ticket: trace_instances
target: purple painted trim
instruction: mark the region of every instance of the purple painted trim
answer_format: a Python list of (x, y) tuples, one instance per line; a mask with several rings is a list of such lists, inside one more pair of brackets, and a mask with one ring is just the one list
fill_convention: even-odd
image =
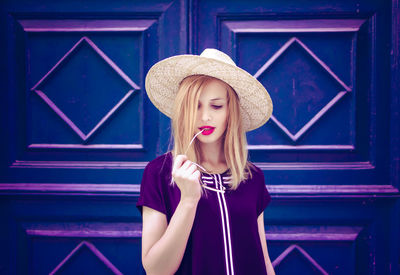
[[(35, 197), (42, 196), (53, 197), (57, 196), (64, 197), (90, 197), (97, 198), (101, 197), (101, 198), (105, 197), (118, 198), (136, 198), (139, 196), (139, 192), (131, 193), (121, 193), (99, 192), (63, 192), (65, 193), (57, 192), (34, 192), (36, 191), (30, 192), (17, 192), (19, 193), (13, 192), (6, 192), (2, 193), (0, 188), (0, 196), (4, 195), (5, 196), (17, 196), (15, 195), (24, 196), (37, 196)], [(297, 198), (300, 196), (290, 196), (290, 198)], [(362, 196), (362, 198), (368, 198), (372, 196), (370, 196)], [(302, 197), (300, 198), (304, 198), (306, 197)], [(374, 198), (376, 197), (375, 195)]]
[(257, 78), (263, 73), (280, 57), (296, 40), (296, 38), (292, 38), (286, 42), (275, 54), (270, 57), (267, 61), (254, 75), (255, 78)]
[(282, 200), (310, 200), (314, 199), (323, 200), (337, 199), (344, 200), (360, 200), (365, 201), (366, 199), (371, 201), (375, 201), (377, 199), (396, 199), (400, 198), (400, 193), (394, 194), (364, 194), (360, 193), (361, 194), (314, 194), (310, 195), (304, 194), (297, 195), (293, 194), (276, 195), (272, 195), (272, 198), (277, 201)]
[[(133, 82), (103, 51), (95, 45), (95, 43), (87, 37), (82, 37), (56, 64), (56, 65), (48, 71), (43, 78), (31, 88), (31, 91), (35, 91), (48, 105), (61, 119), (67, 123), (70, 127), (83, 141), (87, 141), (116, 111), (133, 93), (136, 90), (140, 90), (140, 87)], [(134, 90), (129, 90), (125, 96), (102, 118), (90, 132), (86, 135), (58, 108), (56, 104), (52, 101), (41, 91), (38, 88), (62, 63), (66, 58), (74, 52), (77, 48), (83, 42), (88, 43), (91, 48), (110, 66), (111, 66), (113, 70), (131, 86)]]
[(297, 245), (291, 245), (284, 251), (273, 261), (272, 265), (275, 267), (276, 267), (291, 253), (296, 249), (303, 255), (305, 259), (306, 259), (316, 268), (323, 274), (326, 275), (328, 275), (328, 272), (323, 269), (316, 261), (316, 260), (311, 257), (304, 249)]
[[(36, 168), (77, 169), (144, 169), (148, 162), (125, 162), (77, 161), (24, 161), (16, 160), (9, 168), (31, 168), (38, 169)], [(329, 163), (319, 162), (294, 162), (276, 163), (256, 162), (255, 164), (263, 170), (358, 170), (375, 169), (375, 166), (368, 162), (333, 162)]]
[(257, 162), (254, 164), (263, 170), (322, 170), (371, 170), (376, 168), (369, 162), (312, 162), (276, 163)]
[(105, 162), (97, 161), (99, 162), (91, 161), (18, 161), (18, 160), (12, 164), (9, 168), (33, 168), (35, 169), (40, 168), (73, 169), (127, 169), (131, 170), (131, 169), (135, 170), (139, 169), (140, 170), (144, 169), (148, 162)]
[(52, 101), (41, 91), (36, 89), (35, 91), (60, 118), (67, 123), (67, 124), (82, 140), (86, 140), (86, 135), (69, 119), (67, 115), (66, 115), (58, 108), (56, 104)]
[(363, 227), (357, 226), (314, 226), (293, 226), (287, 225), (281, 226), (276, 226), (270, 225), (266, 230), (266, 236), (268, 240), (279, 241), (348, 241), (352, 242), (355, 241), (361, 231), (362, 231)]
[(340, 92), (325, 106), (308, 122), (294, 135), (292, 140), (295, 141), (296, 141), (313, 125), (333, 106), (335, 104), (348, 92)]
[(38, 83), (34, 85), (31, 89), (32, 91), (34, 90), (54, 71), (78, 46), (85, 41), (86, 42), (94, 49), (96, 53), (98, 53), (100, 57), (114, 69), (131, 87), (136, 90), (140, 90), (140, 87), (135, 84), (114, 62), (99, 48), (96, 46), (94, 42), (87, 37), (84, 36), (56, 63), (56, 65), (51, 68), (50, 71), (45, 74), (45, 76), (40, 79)]
[(341, 194), (345, 195), (378, 194), (387, 194), (400, 195), (399, 190), (393, 186), (389, 185), (267, 185), (267, 188), (271, 194), (291, 194), (314, 195), (326, 195), (330, 194), (335, 195), (335, 194), (339, 195)]
[[(265, 32), (265, 33), (272, 32), (317, 32), (321, 31), (326, 32), (348, 32), (350, 31), (355, 32), (367, 21), (363, 19), (325, 19), (321, 20), (262, 20), (240, 21), (226, 21), (221, 23), (234, 34), (240, 33)], [(286, 145), (248, 145), (249, 150), (346, 150), (350, 151), (355, 150), (354, 145), (302, 145), (298, 146)], [(307, 130), (312, 126), (312, 122), (307, 123), (300, 131), (302, 132), (294, 135), (281, 123), (272, 115), (271, 120), (275, 122), (286, 135), (294, 141), (298, 139)], [(324, 63), (307, 47), (303, 48), (313, 57), (317, 57), (316, 61), (334, 77), (339, 83), (343, 84), (349, 89), (333, 72), (328, 66)], [(343, 96), (339, 94), (330, 102), (330, 106), (323, 108), (313, 119), (313, 123), (317, 120), (333, 105)], [(269, 67), (275, 59), (287, 49), (290, 45), (288, 42), (296, 42), (289, 40), (281, 49), (276, 52), (276, 58), (268, 60), (264, 67)], [(306, 46), (301, 41), (301, 46)]]
[(131, 95), (134, 91), (135, 90), (130, 90), (109, 112), (105, 115), (91, 131), (86, 135), (85, 140), (89, 139), (104, 123), (105, 121), (109, 119), (112, 115)]
[(333, 233), (315, 233), (311, 232), (309, 233), (270, 233), (266, 234), (266, 238), (269, 240), (274, 241), (353, 241), (357, 238), (358, 234), (358, 233), (349, 234)]
[(346, 92), (350, 92), (351, 90), (351, 88), (346, 85), (330, 68), (330, 67), (325, 64), (322, 60), (318, 58), (316, 54), (310, 49), (300, 40), (297, 38), (295, 38), (296, 42), (304, 48), (310, 56), (312, 56), (328, 73), (344, 88)]
[(343, 87), (345, 91), (341, 91), (309, 121), (294, 135), (272, 114), (271, 119), (294, 143), (302, 136), (331, 108), (347, 93), (351, 91), (351, 88), (346, 85), (322, 60), (318, 58), (316, 54), (297, 38), (293, 37), (286, 42), (255, 74), (254, 73), (254, 77), (257, 78), (267, 70), (293, 43), (298, 43), (319, 65), (326, 71)]
[(31, 88), (31, 92), (37, 89), (42, 82), (46, 80), (46, 79), (53, 71), (57, 69), (58, 66), (74, 51), (81, 43), (86, 42), (91, 46), (96, 53), (98, 53), (101, 58), (105, 61), (130, 85), (136, 90), (140, 90), (140, 87), (135, 84), (114, 62), (98, 47), (97, 47), (95, 43), (87, 37), (83, 36), (79, 41), (75, 43), (75, 44), (50, 70), (45, 75), (42, 79)]
[[(129, 197), (138, 195), (140, 191), (140, 184), (107, 184), (73, 183), (0, 183), (0, 195), (58, 195), (65, 196), (69, 195), (74, 196), (124, 196)], [(350, 197), (354, 198), (363, 197), (400, 197), (400, 193), (398, 189), (390, 185), (267, 185), (267, 188), (273, 197), (278, 198), (327, 198)]]
[(86, 145), (82, 144), (31, 144), (27, 146), (29, 147), (27, 148), (39, 149), (142, 149), (144, 148), (142, 144), (90, 144)]
[(54, 237), (79, 238), (140, 238), (142, 233), (142, 223), (128, 223), (130, 224), (122, 223), (85, 223), (83, 228), (82, 224), (70, 223), (62, 223), (52, 224), (54, 223), (45, 224), (41, 223), (40, 225), (24, 225), (27, 236)]
[(93, 41), (86, 37), (81, 38), (84, 39), (100, 56), (128, 83), (132, 88), (136, 90), (140, 90), (140, 87), (131, 80), (115, 63), (99, 48), (97, 46)]
[(70, 230), (66, 231), (62, 230), (44, 230), (35, 229), (31, 230), (26, 231), (28, 235), (37, 236), (56, 237), (87, 238), (91, 237), (92, 238), (141, 238), (142, 230), (136, 231), (103, 231), (99, 230), (95, 231), (94, 230), (88, 231), (86, 229), (82, 230)]
[[(391, 100), (390, 105), (391, 109), (390, 116), (390, 157), (391, 179), (391, 183), (400, 188), (400, 114), (399, 109), (400, 111), (400, 5), (399, 0), (392, 0), (392, 18), (391, 50)], [(400, 239), (397, 248), (397, 257), (400, 257)], [(400, 223), (397, 223), (398, 234), (400, 237)], [(400, 204), (397, 209), (397, 214), (398, 212), (400, 217)], [(400, 265), (398, 269), (400, 271)]]
[(279, 33), (294, 32), (298, 33), (309, 32), (357, 32), (365, 21), (362, 19), (324, 19), (320, 20), (318, 19), (312, 20), (253, 20), (249, 21), (225, 22), (224, 23), (229, 29), (235, 33)]
[(50, 272), (50, 275), (53, 275), (59, 271), (65, 264), (67, 262), (75, 255), (77, 251), (83, 247), (84, 245), (90, 249), (96, 257), (97, 256), (100, 260), (100, 261), (104, 263), (106, 267), (110, 269), (114, 274), (122, 275), (122, 272), (119, 271), (102, 253), (91, 243), (87, 241), (83, 241), (75, 247), (56, 267), (53, 271)]
[(321, 65), (321, 67), (325, 69), (347, 92), (351, 91), (351, 88), (349, 87), (342, 81), (340, 79), (322, 60), (317, 57), (317, 55), (302, 42), (297, 38), (293, 37), (286, 42), (255, 74), (254, 77), (258, 78), (261, 74), (271, 66), (273, 62), (275, 62), (292, 44), (296, 42), (297, 43), (316, 61)]
[(354, 145), (248, 145), (248, 149), (251, 150), (343, 150), (350, 151), (355, 150), (355, 149)]
[(25, 32), (95, 32), (103, 32), (108, 31), (123, 32), (125, 31), (142, 32), (146, 30), (156, 22), (156, 20), (67, 20), (31, 20), (28, 19), (24, 20), (18, 20)]
[(10, 183), (8, 184), (0, 184), (0, 191), (26, 191), (49, 192), (54, 192), (67, 193), (71, 192), (86, 193), (136, 193), (140, 192), (140, 185), (136, 184), (94, 184), (66, 183)]
[[(390, 183), (400, 189), (400, 105), (400, 0), (392, 0), (391, 37), (391, 73), (390, 120), (390, 157), (389, 161), (390, 165)], [(395, 263), (399, 263), (400, 255), (400, 204), (398, 200), (390, 214), (391, 223), (390, 234), (388, 237), (391, 241), (390, 248), (388, 252), (390, 256), (389, 265), (391, 274), (400, 274), (400, 265)]]
[[(80, 224), (53, 224), (30, 225), (24, 225), (25, 231), (28, 236), (39, 237), (52, 237), (75, 238), (140, 238), (142, 235), (142, 223), (129, 224), (115, 223), (110, 224), (96, 223), (85, 223), (85, 228)], [(270, 241), (355, 241), (363, 227), (357, 227), (323, 226), (311, 229), (305, 226), (283, 227), (269, 227), (265, 238)]]

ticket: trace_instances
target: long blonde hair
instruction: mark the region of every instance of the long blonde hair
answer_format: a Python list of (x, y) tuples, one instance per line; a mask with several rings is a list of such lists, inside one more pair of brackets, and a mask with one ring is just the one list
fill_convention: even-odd
[[(197, 108), (200, 95), (203, 90), (209, 82), (216, 79), (212, 77), (204, 75), (193, 75), (185, 78), (180, 84), (179, 89), (174, 104), (172, 119), (172, 133), (174, 140), (174, 146), (172, 150), (173, 158), (180, 154), (184, 154), (187, 149), (186, 154), (189, 160), (200, 164), (201, 157), (200, 152), (200, 148), (197, 138), (192, 146), (188, 146), (195, 133), (195, 125), (197, 114)], [(252, 164), (247, 160), (248, 156), (247, 141), (240, 113), (239, 99), (234, 89), (221, 80), (217, 79), (226, 85), (227, 92), (228, 108), (227, 127), (223, 137), (224, 143), (224, 153), (227, 165), (230, 170), (231, 182), (230, 181), (231, 189), (235, 190), (239, 186), (240, 182), (252, 176), (250, 167)]]

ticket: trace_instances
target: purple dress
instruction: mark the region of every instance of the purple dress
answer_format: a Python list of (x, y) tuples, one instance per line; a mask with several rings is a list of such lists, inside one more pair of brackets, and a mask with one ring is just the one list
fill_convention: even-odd
[[(217, 275), (267, 274), (258, 229), (257, 218), (264, 210), (270, 201), (270, 196), (265, 185), (263, 172), (257, 167), (252, 170), (253, 177), (240, 183), (239, 187), (233, 191), (228, 189), (229, 176), (227, 171), (221, 174), (202, 174), (202, 179), (204, 183), (211, 187), (221, 190), (225, 187), (225, 193), (218, 192), (206, 189), (207, 196), (202, 196), (198, 204), (193, 225), (182, 261), (178, 270), (175, 274), (191, 274), (198, 275), (202, 274)], [(170, 185), (172, 164), (172, 154), (169, 152), (148, 163), (144, 171), (137, 207), (142, 214), (142, 206), (146, 206), (165, 214), (169, 223), (180, 200), (180, 189), (175, 185)]]

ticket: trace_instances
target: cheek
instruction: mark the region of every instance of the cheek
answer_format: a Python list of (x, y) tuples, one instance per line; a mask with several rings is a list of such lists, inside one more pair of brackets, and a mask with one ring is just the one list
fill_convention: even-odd
[(225, 112), (223, 112), (223, 114), (221, 116), (221, 124), (222, 122), (224, 126), (227, 126), (228, 120), (228, 113), (226, 109), (225, 108)]

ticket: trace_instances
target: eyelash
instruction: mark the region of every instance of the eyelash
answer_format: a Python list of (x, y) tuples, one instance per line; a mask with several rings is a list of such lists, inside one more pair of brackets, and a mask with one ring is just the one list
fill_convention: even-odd
[[(222, 105), (213, 105), (211, 106), (215, 109), (219, 109), (223, 107)], [(200, 108), (200, 105), (197, 107)]]

